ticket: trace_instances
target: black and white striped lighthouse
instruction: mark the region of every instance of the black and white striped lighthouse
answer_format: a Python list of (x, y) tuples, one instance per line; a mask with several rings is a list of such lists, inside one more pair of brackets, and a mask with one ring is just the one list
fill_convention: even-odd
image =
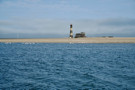
[(73, 38), (73, 33), (72, 28), (72, 24), (70, 24), (70, 34), (69, 38)]

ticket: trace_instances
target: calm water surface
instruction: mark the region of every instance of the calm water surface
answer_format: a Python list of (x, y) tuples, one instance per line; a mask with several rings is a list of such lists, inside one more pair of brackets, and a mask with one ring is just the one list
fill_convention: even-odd
[(0, 89), (5, 90), (32, 89), (34, 89), (55, 90), (57, 89), (64, 90), (70, 89), (73, 90), (83, 89), (88, 90), (135, 90), (135, 44), (71, 44), (39, 43), (0, 43)]

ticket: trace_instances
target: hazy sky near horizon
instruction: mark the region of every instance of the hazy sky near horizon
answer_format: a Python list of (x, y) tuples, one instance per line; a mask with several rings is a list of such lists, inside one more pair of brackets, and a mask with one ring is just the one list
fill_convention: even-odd
[(0, 38), (14, 38), (18, 37), (18, 35), (21, 37), (40, 37), (40, 35), (43, 37), (67, 37), (69, 34), (69, 25), (73, 23), (73, 30), (74, 34), (78, 32), (85, 32), (87, 36), (98, 36), (98, 35), (102, 36), (106, 35), (111, 36), (111, 35), (116, 36), (130, 36), (135, 37), (135, 0), (0, 0)]

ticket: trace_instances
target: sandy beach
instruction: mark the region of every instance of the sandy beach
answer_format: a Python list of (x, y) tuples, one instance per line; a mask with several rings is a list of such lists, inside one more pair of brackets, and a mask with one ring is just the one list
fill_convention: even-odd
[(93, 37), (89, 38), (51, 38), (37, 39), (0, 39), (0, 42), (11, 43), (135, 43), (135, 37), (125, 37), (127, 38), (121, 37), (115, 37), (111, 38), (107, 37)]

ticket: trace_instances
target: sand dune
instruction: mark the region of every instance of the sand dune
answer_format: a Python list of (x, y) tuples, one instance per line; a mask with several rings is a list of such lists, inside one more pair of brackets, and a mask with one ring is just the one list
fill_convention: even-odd
[(0, 39), (0, 42), (13, 42), (14, 43), (19, 42), (24, 43), (22, 42), (26, 43), (24, 42), (33, 43), (135, 43), (135, 37), (125, 37), (127, 38), (123, 37), (116, 37), (112, 38), (106, 37), (92, 37), (90, 38), (52, 38), (38, 39)]

